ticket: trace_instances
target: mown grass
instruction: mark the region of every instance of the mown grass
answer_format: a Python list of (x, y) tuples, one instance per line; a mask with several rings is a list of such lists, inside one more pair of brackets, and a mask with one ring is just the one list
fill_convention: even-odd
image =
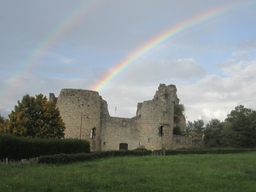
[(103, 159), (89, 162), (71, 164), (67, 165), (49, 165), (41, 164), (19, 165), (8, 165), (0, 164), (0, 191), (27, 191), (95, 191), (175, 191), (197, 192), (218, 191), (238, 192), (245, 191), (247, 192), (256, 190), (256, 152), (251, 153), (231, 154), (213, 155), (215, 154), (197, 155), (154, 156), (132, 157), (119, 157)]

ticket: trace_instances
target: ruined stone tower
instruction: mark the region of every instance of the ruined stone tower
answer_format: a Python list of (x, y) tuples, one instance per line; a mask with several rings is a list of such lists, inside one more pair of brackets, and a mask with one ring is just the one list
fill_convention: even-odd
[[(99, 151), (125, 149), (134, 149), (143, 145), (146, 148), (151, 150), (162, 149), (173, 149), (173, 139), (174, 115), (174, 105), (180, 103), (176, 93), (177, 90), (175, 85), (170, 85), (160, 84), (160, 85), (153, 99), (138, 104), (136, 116), (132, 118), (127, 118), (111, 117), (109, 114), (106, 101), (102, 99), (98, 92), (78, 89), (62, 89), (57, 99), (54, 94), (50, 94), (50, 100), (56, 102), (66, 126), (65, 135), (66, 138), (72, 138), (85, 139), (89, 141), (92, 151)], [(185, 119), (181, 124), (185, 125)]]
[(161, 83), (154, 96), (153, 100), (147, 101), (142, 102), (144, 103), (139, 103), (136, 116), (138, 117), (138, 127), (140, 138), (143, 144), (147, 145), (147, 149), (170, 149), (171, 147), (173, 132), (174, 120), (173, 122), (174, 116), (174, 105), (178, 100), (176, 93), (177, 91), (175, 86), (171, 85), (167, 86)]

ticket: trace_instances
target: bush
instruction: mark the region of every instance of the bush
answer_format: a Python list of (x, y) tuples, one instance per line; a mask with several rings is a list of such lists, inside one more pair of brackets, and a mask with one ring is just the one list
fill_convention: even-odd
[(173, 134), (178, 135), (182, 135), (182, 134), (181, 130), (179, 126), (175, 126), (173, 129)]
[(152, 153), (158, 155), (169, 155), (186, 154), (221, 154), (238, 153), (253, 151), (256, 151), (256, 149), (237, 148), (229, 148), (225, 149), (225, 148), (220, 149), (216, 148), (203, 148), (198, 149), (192, 148), (188, 148), (186, 149), (168, 150), (162, 151), (164, 150), (156, 150)]
[(90, 147), (89, 142), (85, 140), (71, 139), (51, 139), (31, 138), (27, 138), (8, 135), (0, 135), (0, 159), (3, 159), (7, 157), (7, 158), (15, 160), (32, 158), (37, 157), (44, 155), (50, 155), (64, 153), (68, 154), (75, 153), (89, 153), (90, 151)]
[(111, 151), (94, 152), (90, 153), (86, 153), (70, 154), (59, 154), (48, 156), (40, 156), (38, 160), (38, 163), (55, 164), (64, 164), (77, 162), (81, 162), (99, 159), (102, 158), (112, 157), (123, 156), (140, 156), (151, 155), (152, 153), (152, 151), (147, 150), (143, 149), (145, 150), (134, 150), (128, 151), (130, 150)]

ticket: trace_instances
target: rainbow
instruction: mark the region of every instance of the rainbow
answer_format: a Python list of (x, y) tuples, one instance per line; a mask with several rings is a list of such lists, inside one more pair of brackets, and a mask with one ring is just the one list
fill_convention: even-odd
[(246, 5), (243, 1), (243, 3), (238, 3), (230, 5), (230, 4), (219, 7), (216, 7), (205, 11), (171, 27), (156, 36), (135, 50), (129, 55), (116, 64), (114, 66), (110, 72), (106, 73), (96, 84), (91, 87), (91, 90), (98, 91), (99, 91), (104, 87), (119, 74), (123, 71), (129, 66), (144, 55), (145, 54), (150, 51), (155, 47), (171, 38), (180, 33), (194, 26), (206, 21), (214, 18), (228, 12), (241, 7), (241, 6), (245, 6), (249, 4), (247, 1)]
[(22, 74), (28, 71), (32, 70), (33, 67), (42, 59), (46, 56), (48, 51), (71, 29), (78, 24), (81, 20), (85, 18), (85, 16), (92, 12), (99, 4), (103, 2), (102, 0), (90, 0), (85, 2), (84, 2), (78, 6), (78, 8), (72, 12), (65, 18), (55, 27), (51, 30), (47, 36), (41, 41), (29, 55), (29, 56), (25, 61), (16, 71), (16, 72), (8, 82), (8, 83), (5, 87), (1, 92), (0, 95), (0, 99), (3, 100), (10, 97), (17, 89), (23, 85), (21, 78), (20, 78)]

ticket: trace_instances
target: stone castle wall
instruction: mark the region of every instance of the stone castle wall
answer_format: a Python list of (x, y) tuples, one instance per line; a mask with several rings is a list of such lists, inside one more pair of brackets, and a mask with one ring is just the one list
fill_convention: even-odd
[(66, 127), (65, 134), (65, 138), (72, 138), (85, 139), (90, 141), (90, 145), (92, 150), (100, 150), (101, 142), (100, 144), (101, 126), (101, 98), (97, 92), (77, 89), (63, 89), (60, 94), (57, 100), (57, 105)]
[(172, 149), (187, 148), (202, 148), (204, 144), (202, 140), (203, 139), (198, 138), (194, 138), (186, 137), (178, 135), (173, 135), (172, 148)]
[[(132, 118), (126, 118), (112, 117), (109, 115), (107, 103), (106, 101), (102, 99), (98, 92), (78, 89), (63, 89), (57, 99), (54, 94), (50, 94), (50, 100), (56, 102), (66, 127), (65, 134), (65, 138), (73, 138), (84, 139), (89, 140), (92, 152), (93, 151), (117, 150), (126, 146), (129, 150), (134, 149), (142, 145), (151, 150), (162, 149), (169, 149), (176, 148), (179, 144), (173, 141), (174, 111), (174, 105), (180, 103), (176, 93), (177, 91), (175, 85), (168, 85), (160, 84), (160, 85), (153, 99), (138, 104), (136, 116)], [(185, 124), (185, 117), (181, 123)]]
[(104, 119), (102, 127), (101, 137), (102, 141), (102, 149), (103, 151), (108, 150), (118, 150), (119, 148), (120, 143), (123, 143), (128, 144), (128, 150), (137, 148), (138, 147), (139, 137), (138, 139), (137, 119), (135, 118), (123, 118), (113, 117), (109, 117), (105, 119)]

